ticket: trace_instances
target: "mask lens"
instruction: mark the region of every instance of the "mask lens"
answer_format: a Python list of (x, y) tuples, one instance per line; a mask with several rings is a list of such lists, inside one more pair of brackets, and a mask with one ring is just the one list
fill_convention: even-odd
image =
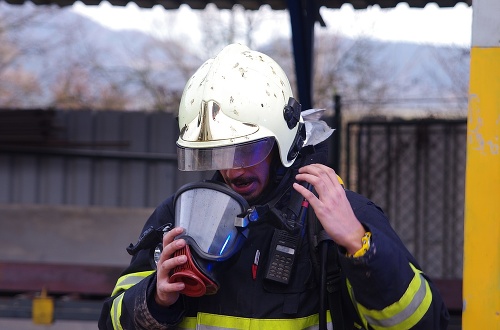
[(185, 232), (178, 238), (184, 238), (193, 249), (199, 254), (208, 259), (219, 260), (225, 259), (233, 255), (236, 250), (241, 235), (235, 224), (235, 219), (241, 214), (248, 209), (246, 202), (242, 197), (222, 184), (210, 182), (203, 182), (196, 184), (190, 185), (180, 190), (176, 196), (175, 207), (175, 217), (176, 225), (185, 229)]

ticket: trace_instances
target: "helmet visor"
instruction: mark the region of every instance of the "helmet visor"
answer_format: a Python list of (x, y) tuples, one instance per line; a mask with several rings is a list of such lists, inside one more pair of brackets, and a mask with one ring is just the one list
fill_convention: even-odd
[(184, 228), (184, 233), (176, 237), (185, 239), (190, 246), (201, 256), (210, 260), (223, 260), (230, 257), (238, 250), (243, 237), (239, 228), (235, 226), (235, 220), (248, 209), (248, 204), (242, 197), (223, 184), (216, 182), (206, 181), (184, 185), (176, 194), (175, 201), (175, 226)]
[(272, 149), (275, 141), (273, 137), (267, 137), (252, 142), (241, 144), (218, 147), (210, 148), (186, 148), (177, 144), (178, 168), (182, 171), (196, 171), (217, 170), (239, 168), (249, 167), (260, 163), (268, 156)]

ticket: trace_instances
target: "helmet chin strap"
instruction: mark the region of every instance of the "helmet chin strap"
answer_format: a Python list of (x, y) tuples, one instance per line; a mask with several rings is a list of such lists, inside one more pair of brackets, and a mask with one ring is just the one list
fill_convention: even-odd
[(305, 144), (306, 134), (305, 127), (304, 123), (299, 123), (299, 126), (296, 135), (288, 153), (287, 158), (290, 161), (298, 157), (299, 153), (304, 145)]

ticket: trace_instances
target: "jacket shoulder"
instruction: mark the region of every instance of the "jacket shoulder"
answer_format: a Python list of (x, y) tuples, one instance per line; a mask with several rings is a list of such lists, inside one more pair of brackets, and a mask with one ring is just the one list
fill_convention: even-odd
[(348, 199), (351, 205), (351, 206), (355, 212), (359, 210), (364, 207), (368, 207), (367, 206), (376, 208), (376, 209), (382, 213), (384, 213), (381, 207), (380, 207), (373, 202), (373, 201), (362, 195), (353, 191), (346, 189), (345, 191)]

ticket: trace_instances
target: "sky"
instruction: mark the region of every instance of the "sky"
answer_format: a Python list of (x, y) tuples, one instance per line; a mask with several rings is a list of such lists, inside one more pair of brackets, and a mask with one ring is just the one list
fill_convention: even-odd
[[(362, 36), (387, 41), (404, 41), (442, 45), (471, 46), (472, 8), (462, 3), (452, 8), (441, 8), (434, 4), (429, 4), (424, 9), (414, 8), (409, 8), (406, 3), (401, 3), (394, 9), (382, 9), (377, 6), (373, 6), (365, 10), (354, 10), (351, 5), (345, 5), (340, 9), (321, 9), (321, 15), (327, 26), (326, 29), (350, 37)], [(151, 9), (141, 9), (131, 2), (125, 7), (113, 6), (104, 0), (99, 6), (86, 6), (79, 2), (74, 3), (72, 10), (90, 18), (109, 28), (117, 30), (128, 29), (139, 30), (157, 36), (161, 35), (162, 26), (167, 12), (171, 14), (176, 12), (175, 24), (170, 24), (169, 31), (190, 39), (194, 43), (199, 42), (197, 19), (198, 15), (185, 4), (178, 11), (169, 11), (160, 6), (156, 6)], [(275, 12), (264, 8), (268, 16), (272, 15), (256, 34), (256, 39), (265, 42), (269, 35), (280, 33), (286, 36), (290, 34), (288, 15), (286, 11)], [(317, 32), (325, 29), (316, 24)]]

